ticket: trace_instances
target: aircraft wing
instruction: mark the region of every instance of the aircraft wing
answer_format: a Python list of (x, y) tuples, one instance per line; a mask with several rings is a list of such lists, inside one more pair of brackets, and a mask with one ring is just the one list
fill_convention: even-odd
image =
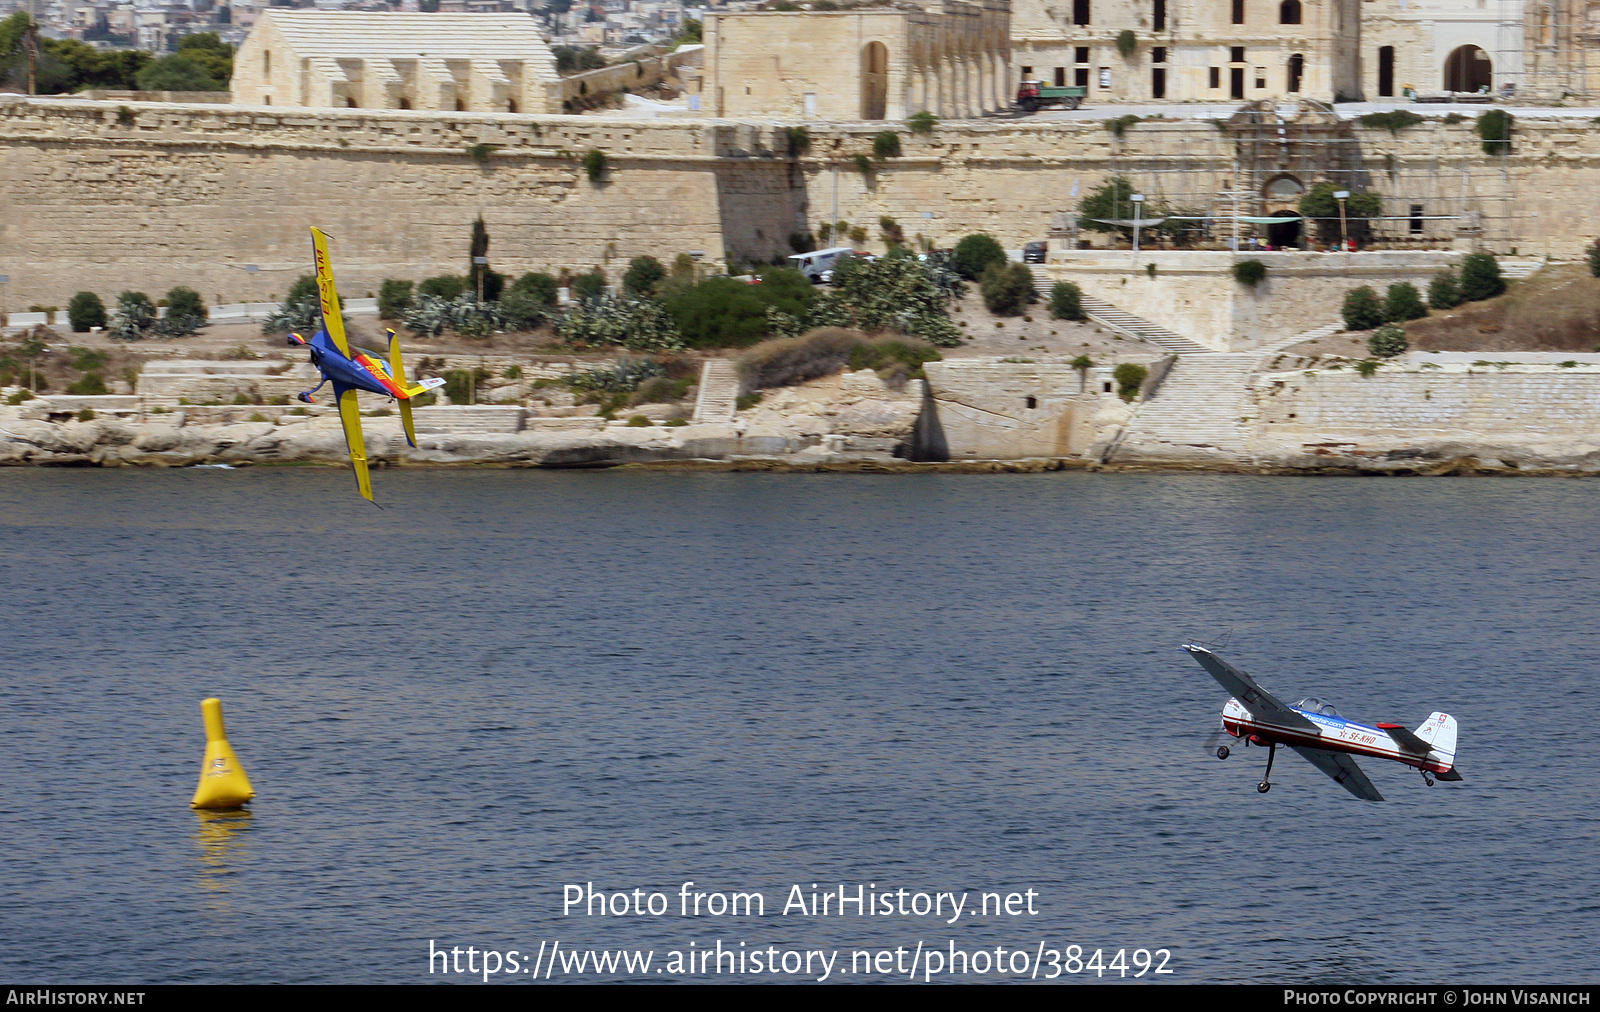
[(351, 358), (351, 350), (344, 327), (341, 302), (337, 293), (326, 243), (327, 235), (317, 228), (312, 226), (315, 271), (324, 330), (344, 357)]
[(1382, 796), (1349, 754), (1304, 746), (1290, 745), (1293, 749), (1356, 797), (1368, 801), (1384, 801)]
[(335, 390), (348, 451), (357, 480), (360, 495), (369, 501), (374, 501), (370, 480), (368, 462), (366, 455), (356, 388), (336, 383)]
[(1320, 733), (1318, 726), (1259, 686), (1249, 675), (1224, 661), (1207, 648), (1194, 644), (1184, 644), (1183, 649), (1189, 652), (1206, 671), (1254, 715), (1284, 726), (1303, 729)]

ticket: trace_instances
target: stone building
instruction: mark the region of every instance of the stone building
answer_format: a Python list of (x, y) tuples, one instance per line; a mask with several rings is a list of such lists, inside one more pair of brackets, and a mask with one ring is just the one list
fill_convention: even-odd
[(1524, 96), (1551, 101), (1575, 98), (1587, 101), (1600, 97), (1600, 3), (1595, 0), (1527, 0), (1524, 6), (1523, 27), (1525, 38)]
[(552, 54), (529, 14), (517, 13), (325, 12), (273, 8), (262, 13), (235, 57), (231, 88), (235, 104), (491, 112), (560, 113), (561, 85)]
[(924, 110), (949, 119), (969, 118), (1010, 105), (1010, 0), (945, 0), (926, 9), (869, 8), (832, 12), (816, 11), (728, 13), (708, 10), (704, 17), (705, 89), (699, 108), (717, 117), (767, 117), (832, 120), (900, 120)]
[(1421, 95), (1461, 92), (1519, 93), (1524, 59), (1523, 49), (1522, 0), (1366, 0), (1363, 5), (1362, 44), (1362, 77), (1366, 97), (1371, 100), (1402, 99), (1408, 86)]
[(1214, 102), (1312, 98), (1327, 102), (1361, 96), (1362, 0), (1226, 0), (1205, 3), (1181, 0), (1016, 0), (1011, 44), (1019, 78), (1088, 87), (1087, 102), (1209, 101)]

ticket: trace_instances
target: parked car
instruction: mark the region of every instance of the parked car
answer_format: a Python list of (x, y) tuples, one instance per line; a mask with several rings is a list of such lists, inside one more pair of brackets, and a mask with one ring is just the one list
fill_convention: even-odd
[(828, 283), (831, 279), (832, 270), (839, 257), (856, 254), (852, 247), (842, 246), (827, 249), (792, 255), (787, 258), (792, 268), (796, 270), (814, 283)]
[(1047, 262), (1048, 246), (1047, 241), (1032, 241), (1024, 245), (1022, 258), (1024, 263), (1043, 263)]

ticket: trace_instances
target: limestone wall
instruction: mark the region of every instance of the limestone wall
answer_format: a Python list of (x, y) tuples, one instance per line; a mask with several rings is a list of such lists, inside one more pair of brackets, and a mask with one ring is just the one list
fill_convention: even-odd
[[(1109, 427), (1125, 422), (1131, 410), (1110, 389), (1115, 362), (1106, 361), (1080, 372), (1066, 360), (984, 359), (952, 359), (926, 364), (929, 396), (919, 428), (919, 441), (936, 450), (931, 456), (953, 460), (1085, 456)], [(1158, 356), (1134, 356), (1119, 359), (1152, 366)]]
[[(1096, 296), (1219, 351), (1238, 351), (1277, 341), (1341, 320), (1340, 310), (1347, 292), (1362, 285), (1372, 286), (1381, 297), (1389, 284), (1409, 280), (1423, 293), (1433, 275), (1458, 263), (1464, 254), (1440, 251), (1335, 253), (1166, 251), (1087, 250), (1053, 254), (1047, 274), (1053, 279), (1074, 281), (1088, 295)], [(1232, 277), (1233, 263), (1247, 259), (1261, 260), (1267, 267), (1266, 279), (1250, 289)]]
[[(492, 265), (503, 272), (605, 266), (615, 278), (634, 255), (705, 251), (707, 261), (720, 260), (726, 247), (767, 256), (784, 251), (796, 220), (787, 163), (770, 156), (770, 130), (723, 123), (637, 123), (615, 119), (357, 110), (270, 110), (215, 106), (132, 105), (132, 122), (120, 122), (117, 105), (81, 101), (0, 99), (0, 259), (11, 279), (6, 294), (11, 306), (37, 301), (59, 305), (85, 287), (113, 297), (125, 287), (157, 292), (178, 284), (193, 286), (212, 302), (275, 300), (309, 267), (309, 225), (329, 232), (341, 289), (352, 298), (374, 293), (383, 277), (419, 278), (447, 271), (464, 274), (472, 219), (482, 213), (490, 231)], [(581, 159), (591, 147), (605, 151), (611, 168), (598, 185), (587, 178)], [(479, 144), (495, 146), (480, 162), (466, 150)]]
[[(340, 280), (351, 298), (374, 292), (383, 277), (417, 278), (464, 269), (471, 220), (481, 213), (490, 227), (492, 265), (503, 272), (603, 265), (616, 277), (631, 256), (703, 250), (708, 261), (785, 255), (790, 233), (841, 219), (876, 230), (880, 216), (894, 217), (906, 235), (947, 247), (966, 234), (988, 231), (1010, 249), (1046, 236), (1053, 216), (1113, 174), (1125, 175), (1153, 200), (1226, 211), (1215, 195), (1232, 182), (1238, 151), (1231, 137), (1206, 120), (1140, 122), (1117, 137), (1100, 121), (992, 120), (941, 124), (927, 136), (900, 130), (902, 154), (859, 172), (854, 156), (869, 153), (881, 123), (811, 124), (807, 149), (794, 152), (783, 123), (371, 110), (326, 110), (122, 103), (0, 95), (0, 272), (9, 274), (8, 305), (57, 304), (86, 286), (105, 294), (191, 284), (212, 302), (265, 301), (282, 295), (307, 262), (306, 226), (317, 224), (333, 235)], [(1462, 224), (1482, 222), (1476, 238), (1501, 253), (1576, 255), (1600, 228), (1600, 135), (1584, 117), (1561, 117), (1557, 112), (1518, 111), (1510, 158), (1484, 156), (1471, 119), (1446, 124), (1438, 115), (1406, 131), (1356, 128), (1363, 184), (1384, 193), (1388, 233), (1406, 237), (1413, 207), (1429, 218), (1417, 240), (1448, 243)], [(605, 151), (612, 168), (598, 186), (587, 179), (581, 159), (591, 147)]]

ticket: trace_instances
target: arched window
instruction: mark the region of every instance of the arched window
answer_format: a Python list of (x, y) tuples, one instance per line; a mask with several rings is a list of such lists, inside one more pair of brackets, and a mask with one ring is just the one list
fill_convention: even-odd
[(1297, 25), (1302, 23), (1302, 6), (1300, 0), (1284, 0), (1280, 5), (1280, 24), (1291, 25)]
[(1298, 93), (1301, 89), (1301, 85), (1304, 69), (1304, 54), (1292, 54), (1288, 61), (1287, 68), (1287, 92), (1292, 93)]

